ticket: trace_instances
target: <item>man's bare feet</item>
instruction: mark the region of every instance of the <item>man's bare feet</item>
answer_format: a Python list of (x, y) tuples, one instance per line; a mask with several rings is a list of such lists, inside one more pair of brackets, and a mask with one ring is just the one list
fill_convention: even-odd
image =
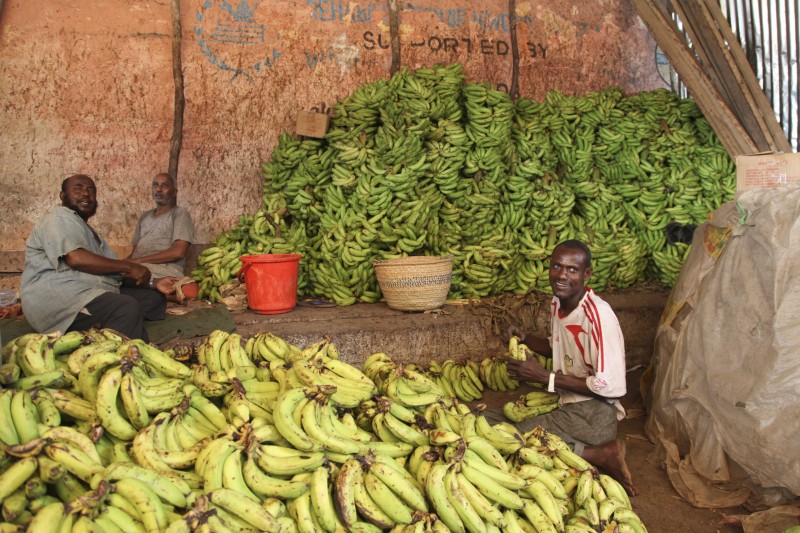
[(618, 439), (602, 445), (596, 446), (586, 446), (582, 457), (594, 465), (601, 468), (609, 475), (619, 482), (625, 488), (629, 495), (634, 496), (639, 493), (633, 484), (632, 477), (626, 462), (626, 445), (622, 439)]

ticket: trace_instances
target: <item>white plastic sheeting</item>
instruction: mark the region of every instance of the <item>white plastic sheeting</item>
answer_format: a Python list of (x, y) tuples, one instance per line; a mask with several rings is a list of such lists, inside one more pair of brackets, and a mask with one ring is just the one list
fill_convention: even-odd
[(692, 249), (668, 301), (658, 330), (650, 377), (652, 388), (643, 387), (649, 410), (647, 433), (663, 449), (670, 479), (681, 496), (698, 507), (728, 507), (745, 503), (760, 508), (796, 501), (800, 491), (800, 357), (800, 183), (772, 189), (756, 189), (742, 193), (737, 201), (724, 204), (695, 232)]

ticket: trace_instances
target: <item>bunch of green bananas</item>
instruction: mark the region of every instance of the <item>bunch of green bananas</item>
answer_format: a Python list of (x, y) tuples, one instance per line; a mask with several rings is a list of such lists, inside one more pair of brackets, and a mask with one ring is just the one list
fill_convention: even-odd
[(482, 398), (482, 392), (485, 387), (479, 375), (480, 371), (478, 363), (470, 360), (459, 362), (449, 359), (441, 363), (434, 361), (430, 361), (426, 374), (450, 397), (466, 402), (476, 401)]
[(362, 372), (377, 385), (379, 392), (386, 395), (393, 401), (408, 407), (423, 407), (434, 403), (446, 398), (446, 394), (435, 381), (413, 365), (405, 365), (397, 363), (387, 354), (378, 352), (367, 357), (362, 366)]
[(505, 403), (503, 407), (503, 412), (508, 419), (517, 423), (530, 418), (536, 417), (556, 409), (558, 406), (559, 395), (557, 394), (544, 391), (530, 391), (514, 401)]
[(487, 357), (480, 362), (479, 367), (479, 376), (489, 390), (504, 392), (517, 389), (520, 385), (517, 379), (511, 377), (507, 370), (507, 360), (503, 358), (491, 357)]
[[(301, 349), (272, 334), (262, 332), (246, 339), (234, 333), (215, 331), (197, 348), (197, 362), (187, 366), (155, 347), (108, 330), (92, 330), (59, 336), (28, 334), (5, 344), (0, 400), (0, 531), (145, 531), (149, 532), (236, 531), (477, 531), (506, 529), (616, 527), (621, 531), (645, 531), (617, 483), (598, 474), (556, 438), (538, 429), (522, 436), (510, 423), (494, 424), (467, 406), (455, 383), (468, 380), (477, 391), (484, 366), (450, 360), (431, 368), (448, 378), (440, 381), (413, 365), (396, 363), (388, 354), (374, 353), (360, 369), (340, 361), (337, 348), (326, 337)], [(56, 370), (59, 377), (43, 379)]]
[(472, 298), (537, 289), (548, 293), (547, 261), (554, 245), (568, 237), (586, 240), (593, 252), (593, 287), (625, 287), (651, 279), (672, 286), (686, 256), (685, 246), (666, 241), (666, 224), (699, 225), (711, 211), (733, 196), (736, 177), (733, 163), (692, 99), (682, 99), (663, 89), (625, 97), (617, 87), (581, 96), (567, 96), (551, 90), (542, 103), (523, 98), (515, 100), (483, 83), (467, 83), (459, 63), (410, 71), (404, 68), (390, 78), (364, 84), (335, 105), (331, 128), (323, 140), (298, 140), (283, 132), (269, 162), (265, 163), (262, 207), (254, 216), (241, 216), (238, 225), (219, 235), (199, 259), (194, 276), (200, 283), (202, 296), (218, 302), (222, 286), (234, 279), (241, 254), (301, 253), (299, 295), (322, 296), (342, 305), (378, 301), (382, 296), (372, 268), (372, 261), (412, 255), (454, 255), (450, 296)]

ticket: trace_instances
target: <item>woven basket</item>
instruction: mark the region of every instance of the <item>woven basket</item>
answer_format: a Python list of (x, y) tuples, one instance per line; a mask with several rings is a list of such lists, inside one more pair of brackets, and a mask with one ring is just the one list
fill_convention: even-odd
[(441, 307), (446, 300), (451, 284), (451, 279), (453, 256), (449, 255), (444, 257), (426, 256), (414, 256), (388, 260), (374, 261), (373, 264), (378, 282), (389, 307), (405, 311), (421, 311), (435, 309)]

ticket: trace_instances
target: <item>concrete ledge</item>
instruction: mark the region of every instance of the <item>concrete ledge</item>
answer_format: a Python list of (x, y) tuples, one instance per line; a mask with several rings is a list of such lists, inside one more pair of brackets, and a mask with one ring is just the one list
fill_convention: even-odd
[[(392, 310), (384, 303), (360, 304), (342, 308), (324, 308), (299, 306), (289, 313), (277, 315), (259, 315), (249, 311), (233, 314), (238, 333), (246, 338), (260, 332), (271, 332), (298, 346), (302, 347), (328, 336), (340, 351), (342, 360), (358, 366), (372, 353), (384, 351), (400, 363), (425, 363), (431, 360), (462, 359), (480, 359), (505, 352), (498, 335), (489, 330), (486, 318), (477, 314), (467, 305), (446, 305), (436, 312), (414, 313)], [(640, 365), (648, 366), (652, 353), (657, 326), (668, 295), (667, 291), (632, 293), (608, 293), (600, 295), (615, 309), (625, 338), (628, 368)], [(539, 317), (536, 323), (546, 323), (546, 305), (534, 311)]]

